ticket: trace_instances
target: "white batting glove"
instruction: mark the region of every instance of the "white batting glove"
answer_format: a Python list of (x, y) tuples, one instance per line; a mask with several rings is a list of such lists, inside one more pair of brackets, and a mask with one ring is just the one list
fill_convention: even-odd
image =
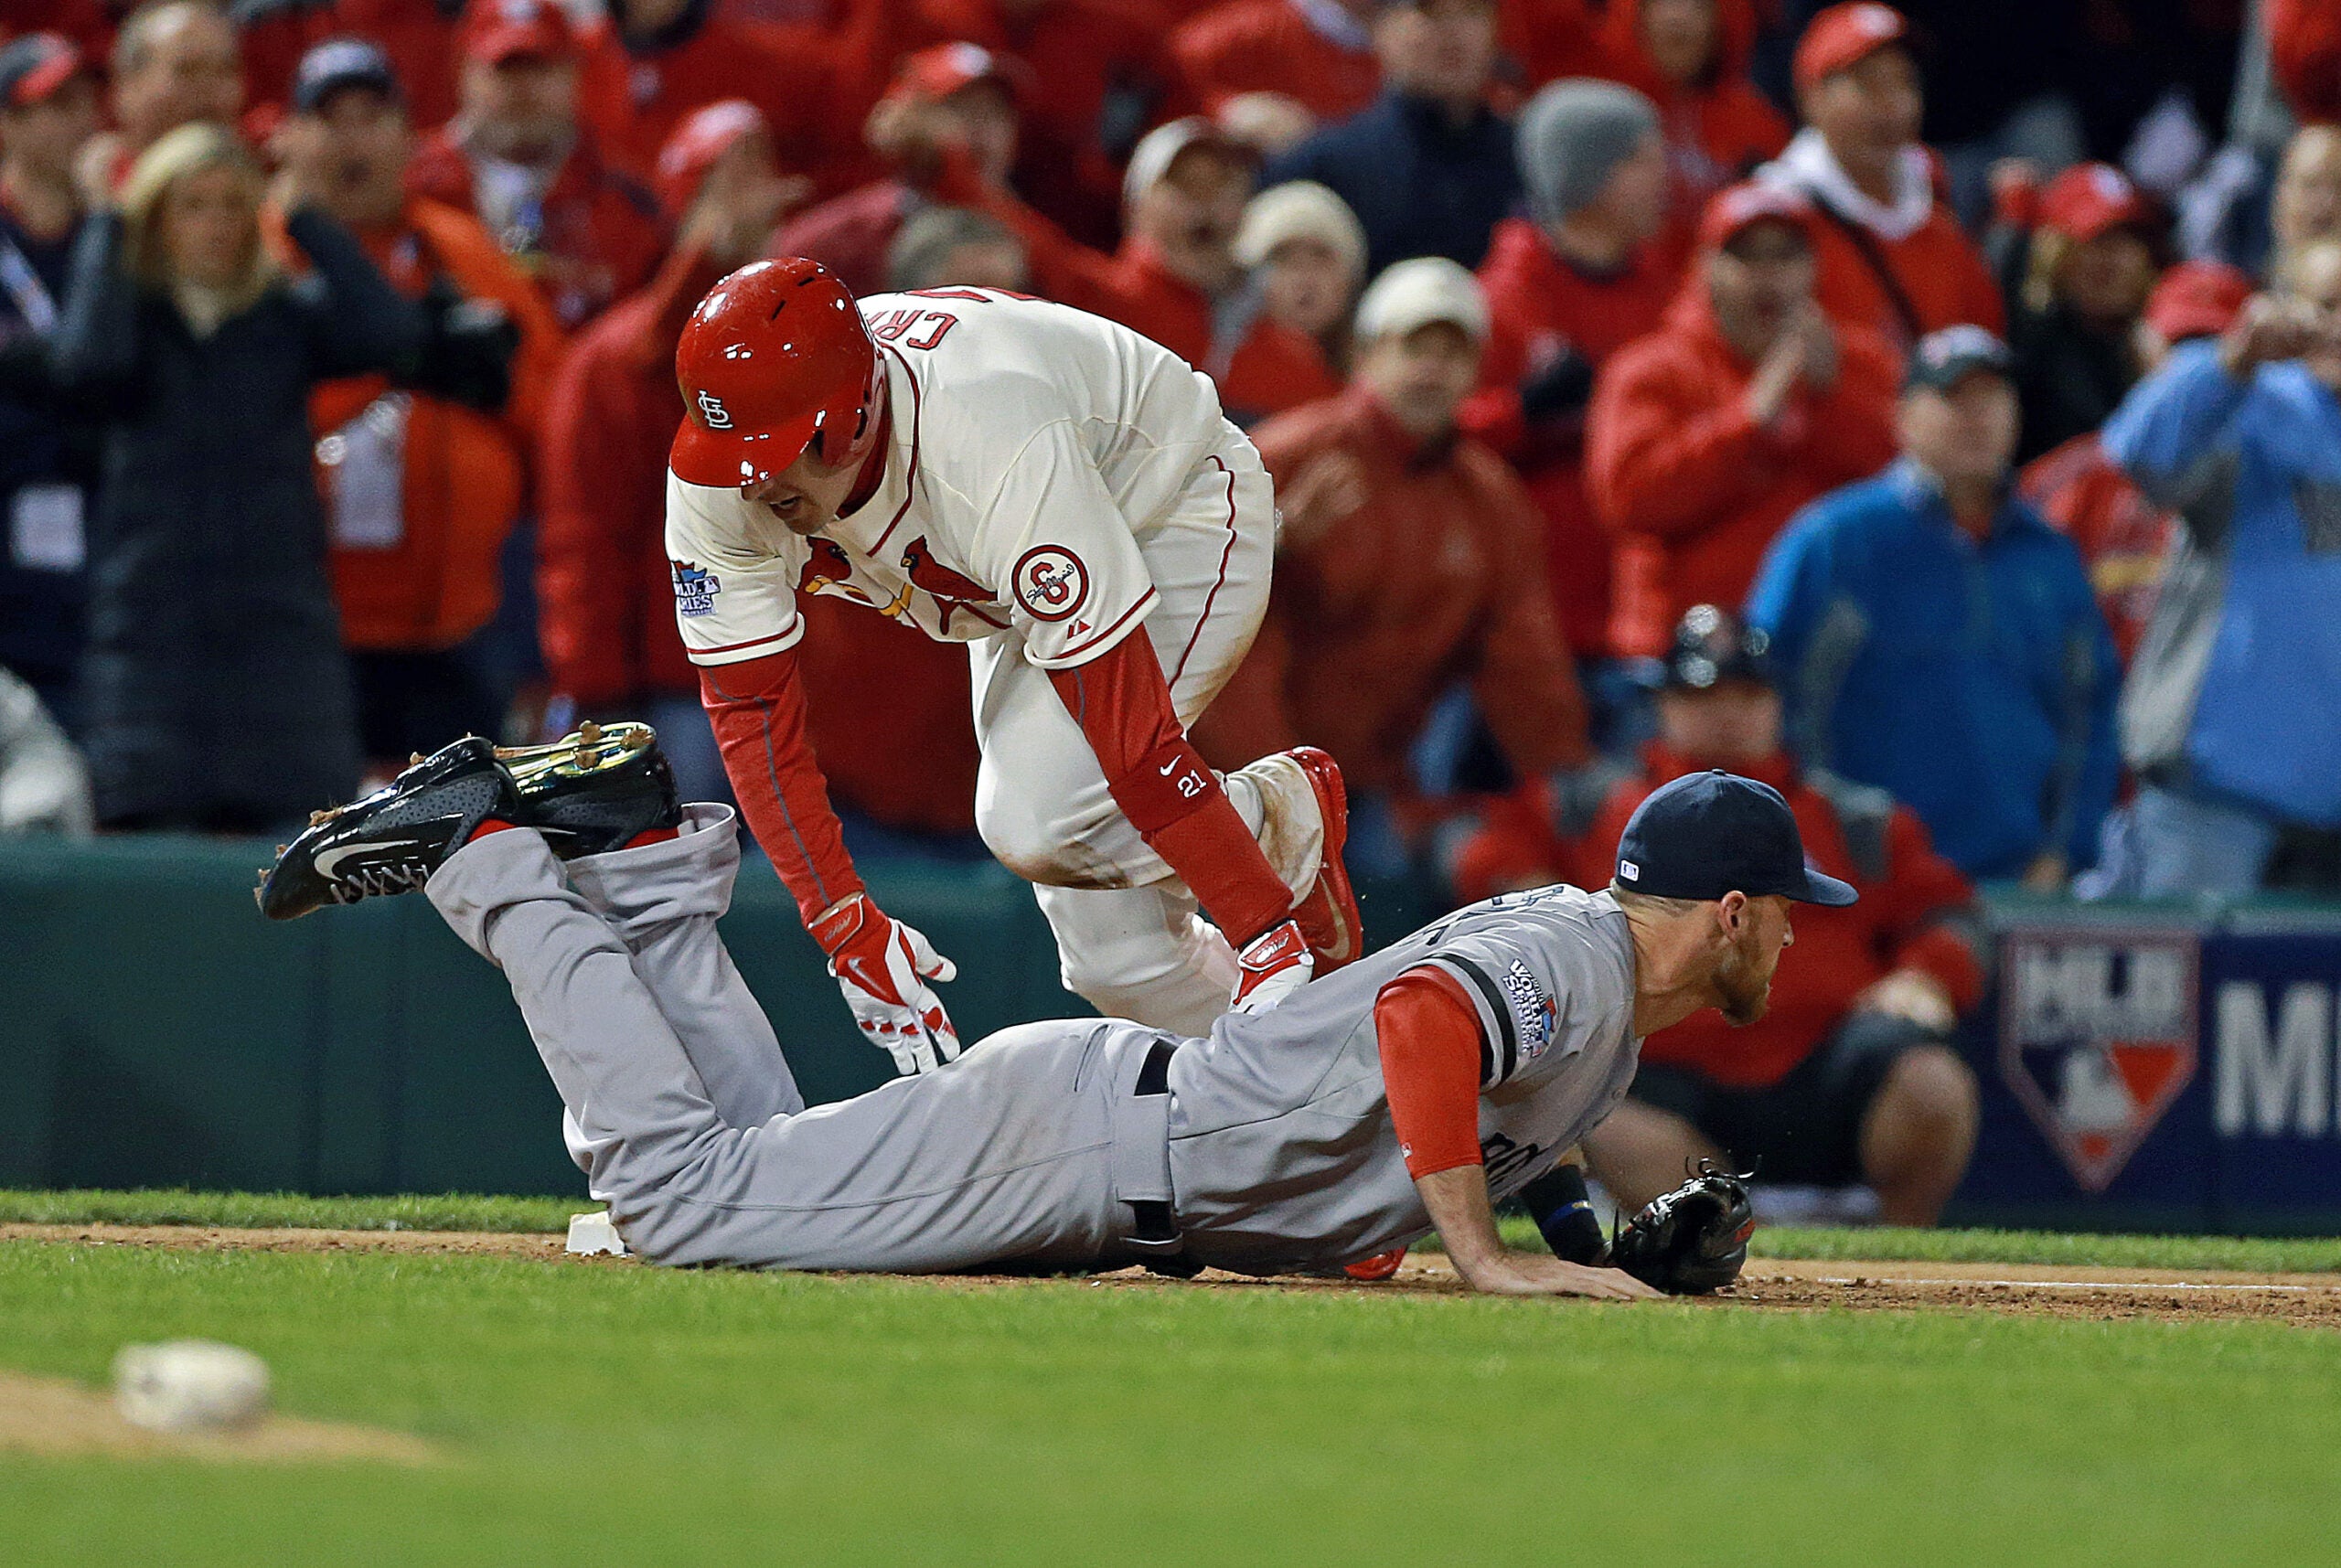
[(828, 955), (828, 968), (864, 1036), (892, 1056), (901, 1075), (930, 1072), (959, 1056), (962, 1044), (940, 1000), (927, 982), (952, 980), (957, 969), (916, 930), (882, 913), (864, 894), (857, 894), (825, 912), (807, 929)]
[(1255, 939), (1239, 954), (1239, 976), (1231, 1000), (1234, 1011), (1248, 1015), (1266, 1012), (1308, 982), (1313, 976), (1313, 956), (1297, 922), (1288, 920)]

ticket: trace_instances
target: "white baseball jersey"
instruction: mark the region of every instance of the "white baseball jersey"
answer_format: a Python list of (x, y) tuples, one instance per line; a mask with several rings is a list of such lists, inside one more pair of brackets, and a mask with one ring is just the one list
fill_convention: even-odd
[(860, 510), (810, 538), (795, 535), (764, 505), (668, 475), (666, 534), (682, 639), (693, 663), (720, 666), (789, 648), (802, 635), (797, 592), (838, 594), (914, 624), (939, 641), (975, 641), (1010, 633), (1034, 666), (1070, 668), (1105, 653), (1146, 618), (1157, 597), (1140, 547), (1207, 460), (1245, 439), (1224, 418), (1213, 383), (1160, 346), (1121, 325), (1074, 309), (988, 290), (944, 289), (859, 301), (891, 386), (893, 424), (884, 482)]

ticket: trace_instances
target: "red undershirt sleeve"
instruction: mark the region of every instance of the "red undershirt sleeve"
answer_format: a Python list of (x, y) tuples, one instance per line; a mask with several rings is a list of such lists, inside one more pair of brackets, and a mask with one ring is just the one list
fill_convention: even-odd
[(793, 650), (700, 670), (703, 705), (710, 716), (727, 773), (748, 824), (793, 895), (807, 926), (825, 910), (863, 890), (828, 798), (826, 784), (805, 731), (805, 705), (797, 662)]
[(1382, 987), (1374, 1006), (1374, 1018), (1387, 1102), (1410, 1175), (1417, 1179), (1448, 1169), (1485, 1163), (1479, 1139), (1479, 1099), (1484, 1051), (1478, 1013), (1454, 977), (1435, 967), (1420, 965)]
[(1289, 917), (1293, 895), (1267, 864), (1254, 836), (1181, 726), (1151, 640), (1141, 624), (1096, 658), (1074, 667), (1048, 671), (1053, 685), (1096, 754), (1113, 798), (1147, 843), (1181, 876), (1237, 949)]

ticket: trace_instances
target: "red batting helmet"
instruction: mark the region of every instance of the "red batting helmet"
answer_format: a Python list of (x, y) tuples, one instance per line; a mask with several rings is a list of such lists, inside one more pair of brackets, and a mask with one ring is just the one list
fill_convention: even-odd
[(810, 259), (790, 258), (755, 262), (725, 277), (701, 300), (684, 328), (677, 352), (677, 374), (687, 413), (670, 451), (670, 468), (685, 482), (722, 489), (764, 481), (808, 452), (833, 470), (861, 460), (875, 439), (878, 357), (851, 295), (829, 272)]

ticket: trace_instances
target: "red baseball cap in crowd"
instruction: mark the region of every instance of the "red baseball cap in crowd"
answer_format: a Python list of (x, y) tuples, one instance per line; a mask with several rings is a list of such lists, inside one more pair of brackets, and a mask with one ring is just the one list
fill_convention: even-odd
[(1746, 229), (1760, 222), (1772, 221), (1792, 224), (1805, 234), (1809, 243), (1813, 209), (1809, 200), (1797, 191), (1749, 180), (1720, 191), (1709, 200), (1702, 214), (1697, 233), (1698, 247), (1704, 251), (1721, 249)]
[(2084, 243), (2114, 229), (2143, 222), (2151, 211), (2145, 197), (2122, 172), (2107, 164), (2092, 162), (2077, 165), (2056, 176), (2040, 193), (2036, 209), (2038, 225)]
[(679, 219), (697, 196), (700, 183), (713, 165), (733, 145), (751, 133), (770, 132), (763, 112), (745, 100), (729, 99), (708, 104), (685, 118), (661, 147), (655, 166), (654, 182), (662, 208), (672, 219)]
[(1021, 95), (1024, 69), (1021, 62), (970, 42), (959, 41), (932, 47), (906, 56), (888, 92), (889, 97), (909, 97), (935, 103), (976, 82), (996, 81), (1014, 98)]
[(551, 0), (472, 0), (465, 11), (459, 31), (460, 45), (466, 58), (496, 65), (518, 57), (565, 58), (578, 52), (577, 35), (565, 11)]
[(1908, 24), (1897, 11), (1875, 0), (1855, 0), (1827, 7), (1815, 15), (1798, 41), (1793, 59), (1793, 80), (1800, 91), (1830, 75), (1846, 69), (1882, 48), (1906, 42), (1909, 35)]
[(2255, 289), (2250, 276), (2232, 266), (2214, 261), (2201, 260), (2180, 263), (2165, 272), (2150, 296), (2143, 316), (2147, 325), (2167, 343), (2175, 344), (2192, 337), (2222, 334), (2229, 328)]
[(0, 49), (0, 104), (11, 108), (27, 108), (42, 102), (76, 77), (92, 74), (82, 52), (63, 35), (38, 31), (15, 39)]

